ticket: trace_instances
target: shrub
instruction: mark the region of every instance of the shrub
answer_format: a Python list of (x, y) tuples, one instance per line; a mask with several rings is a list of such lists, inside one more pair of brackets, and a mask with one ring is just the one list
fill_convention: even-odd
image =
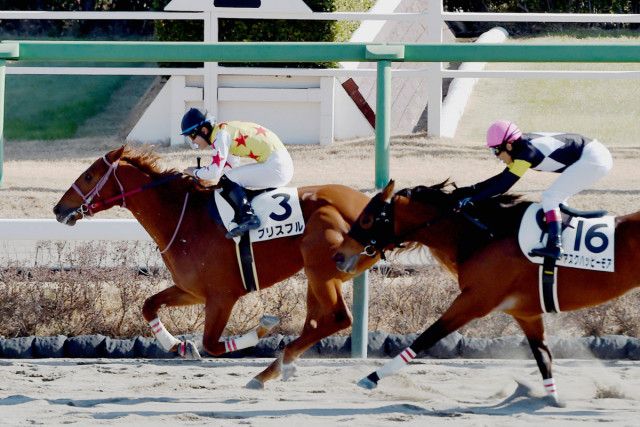
[[(150, 335), (150, 331), (141, 314), (144, 299), (172, 285), (171, 275), (165, 268), (152, 244), (136, 242), (107, 245), (103, 243), (74, 246), (62, 243), (40, 243), (38, 252), (49, 254), (49, 258), (57, 261), (57, 267), (28, 267), (14, 263), (0, 270), (0, 319), (0, 336), (11, 337), (34, 335), (68, 335), (101, 334), (114, 337), (129, 338), (140, 335)], [(410, 268), (392, 263), (388, 266), (374, 269), (369, 273), (369, 330), (403, 334), (422, 332), (444, 312), (459, 292), (456, 282), (452, 276), (437, 265)], [(276, 332), (287, 335), (298, 335), (302, 328), (306, 313), (306, 277), (302, 272), (263, 291), (247, 295), (239, 300), (232, 313), (225, 334), (236, 335), (246, 331), (257, 324), (260, 317), (266, 313), (278, 316), (282, 321)], [(623, 334), (637, 336), (640, 331), (640, 292), (636, 291), (603, 305), (585, 310), (545, 316), (549, 335), (572, 336)], [(203, 331), (204, 306), (162, 309), (159, 315), (169, 330), (176, 335)], [(523, 334), (511, 317), (499, 312), (472, 322), (459, 331), (464, 335), (472, 337), (491, 337)], [(352, 286), (349, 282), (342, 287), (348, 307), (352, 305)], [(348, 335), (351, 331), (347, 328), (338, 335)]]

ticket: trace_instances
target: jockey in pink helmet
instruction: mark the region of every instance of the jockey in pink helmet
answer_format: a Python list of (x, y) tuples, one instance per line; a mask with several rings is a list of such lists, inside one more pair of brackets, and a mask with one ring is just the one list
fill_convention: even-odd
[(522, 133), (516, 124), (510, 121), (500, 120), (492, 123), (487, 131), (486, 144), (489, 148), (499, 146), (507, 142), (512, 142), (518, 139), (522, 136)]
[(509, 190), (529, 169), (559, 173), (560, 175), (542, 195), (542, 203), (548, 230), (547, 246), (533, 249), (530, 255), (548, 257), (559, 259), (562, 255), (560, 204), (565, 202), (568, 198), (587, 188), (608, 173), (612, 166), (612, 156), (606, 147), (596, 140), (572, 133), (552, 132), (542, 132), (522, 133), (516, 124), (510, 121), (500, 120), (491, 124), (487, 132), (486, 144), (498, 158), (506, 164), (506, 168), (497, 175), (477, 184), (455, 190), (454, 195), (458, 196), (457, 208), (461, 209), (468, 204), (501, 194)]

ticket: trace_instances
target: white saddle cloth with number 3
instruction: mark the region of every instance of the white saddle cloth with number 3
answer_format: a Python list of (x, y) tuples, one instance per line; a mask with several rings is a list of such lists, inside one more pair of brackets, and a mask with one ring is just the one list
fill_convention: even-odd
[[(296, 188), (288, 187), (282, 187), (258, 195), (252, 200), (251, 204), (256, 215), (260, 218), (261, 224), (260, 228), (249, 231), (250, 241), (255, 242), (302, 234), (305, 228), (304, 220)], [(222, 221), (227, 230), (235, 228), (233, 207), (220, 195), (221, 189), (216, 189), (215, 194), (215, 202)]]
[[(614, 271), (614, 253), (615, 219), (612, 215), (597, 218), (572, 217), (569, 226), (562, 231), (562, 239), (564, 254), (561, 259), (556, 262), (557, 266), (612, 272)], [(537, 256), (533, 257), (529, 255), (530, 250), (541, 244), (540, 239), (542, 231), (536, 218), (537, 212), (541, 210), (541, 204), (534, 203), (527, 209), (522, 219), (518, 236), (520, 247), (524, 255), (533, 263), (542, 264), (543, 258)], [(547, 234), (545, 233), (542, 243), (546, 244)]]

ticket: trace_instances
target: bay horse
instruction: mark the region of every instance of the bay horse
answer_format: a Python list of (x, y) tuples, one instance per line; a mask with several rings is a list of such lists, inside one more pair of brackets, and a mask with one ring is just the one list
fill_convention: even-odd
[[(472, 211), (455, 209), (456, 198), (445, 188), (451, 184), (447, 181), (430, 187), (422, 186), (402, 190), (393, 195), (394, 182), (390, 181), (388, 185), (370, 201), (356, 221), (334, 258), (340, 270), (346, 272), (358, 271), (374, 257), (405, 242), (409, 244), (408, 248), (424, 245), (428, 247), (436, 260), (457, 277), (460, 293), (442, 316), (396, 357), (357, 384), (364, 388), (375, 388), (380, 379), (394, 373), (421, 352), (426, 350), (446, 336), (462, 327), (472, 320), (485, 316), (493, 311), (501, 311), (512, 316), (524, 332), (541, 373), (547, 397), (555, 405), (561, 406), (552, 373), (552, 355), (546, 343), (538, 283), (538, 265), (530, 262), (520, 251), (517, 234), (522, 216), (532, 202), (520, 200), (519, 196), (507, 194), (476, 203)], [(640, 285), (640, 211), (615, 218), (615, 247), (616, 259), (615, 272), (607, 272), (558, 267), (557, 278), (557, 295), (559, 306), (564, 312), (596, 305), (617, 297)]]
[[(205, 321), (202, 345), (205, 350), (215, 356), (254, 345), (277, 323), (277, 319), (264, 317), (257, 328), (241, 337), (219, 341), (236, 301), (247, 293), (243, 285), (237, 260), (234, 240), (225, 239), (225, 229), (210, 218), (207, 207), (214, 190), (202, 186), (192, 178), (174, 170), (162, 170), (159, 166), (159, 157), (154, 153), (123, 146), (97, 159), (67, 190), (53, 210), (58, 221), (71, 226), (78, 220), (114, 206), (121, 206), (129, 210), (155, 241), (175, 284), (145, 300), (142, 310), (143, 316), (149, 323), (157, 339), (166, 350), (176, 351), (183, 357), (200, 358), (194, 342), (181, 342), (169, 333), (158, 318), (159, 308), (205, 304)], [(246, 387), (261, 389), (266, 381), (282, 376), (287, 380), (295, 371), (294, 361), (306, 350), (321, 339), (350, 326), (353, 319), (341, 292), (341, 283), (352, 278), (353, 274), (338, 271), (332, 257), (353, 222), (369, 200), (365, 194), (342, 185), (318, 185), (298, 188), (298, 193), (306, 227), (301, 235), (253, 243), (253, 254), (260, 288), (264, 289), (287, 278), (304, 268), (308, 281), (306, 319), (300, 336), (285, 346), (282, 354), (263, 371), (250, 380)]]

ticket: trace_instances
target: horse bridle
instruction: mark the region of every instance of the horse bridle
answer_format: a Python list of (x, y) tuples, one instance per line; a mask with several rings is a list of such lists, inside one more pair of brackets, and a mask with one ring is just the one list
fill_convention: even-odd
[[(394, 195), (389, 202), (383, 200), (378, 215), (374, 216), (372, 226), (365, 229), (359, 222), (354, 223), (348, 235), (363, 246), (363, 251), (358, 255), (364, 255), (370, 257), (374, 257), (379, 253), (382, 259), (386, 259), (384, 251), (396, 248), (401, 247), (407, 236), (419, 230), (433, 225), (447, 218), (446, 212), (440, 212), (440, 214), (429, 220), (418, 224), (404, 231), (399, 235), (395, 234), (393, 217), (394, 213), (394, 204), (396, 196)], [(488, 227), (479, 220), (463, 210), (453, 210), (454, 213), (459, 213), (467, 220), (477, 227), (488, 232), (490, 237), (494, 236)]]
[[(115, 172), (119, 164), (119, 158), (111, 164), (107, 159), (105, 154), (102, 158), (108, 168), (107, 172), (101, 177), (93, 188), (85, 194), (80, 189), (75, 182), (71, 186), (82, 199), (84, 203), (80, 205), (76, 211), (82, 218), (86, 215), (93, 216), (93, 210), (103, 205), (106, 205), (120, 199), (122, 201), (120, 205), (122, 207), (126, 207), (125, 197), (127, 196), (122, 185)], [(103, 189), (111, 175), (112, 173), (117, 183), (120, 188), (121, 194), (102, 201), (92, 203), (95, 196), (99, 196), (99, 192)]]
[(378, 201), (380, 208), (375, 210), (378, 212), (373, 218), (371, 225), (365, 228), (359, 221), (355, 222), (348, 233), (348, 236), (355, 240), (363, 246), (363, 251), (358, 255), (365, 255), (369, 257), (374, 257), (379, 253), (382, 259), (386, 259), (384, 250), (400, 247), (400, 240), (396, 237), (394, 229), (393, 212), (393, 197), (390, 203), (384, 200)]
[[(79, 206), (75, 212), (83, 218), (87, 215), (93, 217), (94, 210), (102, 206), (109, 206), (114, 202), (121, 201), (120, 207), (126, 207), (126, 197), (163, 184), (179, 177), (181, 175), (171, 175), (141, 186), (129, 191), (125, 191), (122, 184), (115, 173), (119, 163), (119, 158), (111, 164), (107, 159), (105, 154), (102, 158), (108, 167), (107, 171), (90, 191), (85, 194), (80, 189), (75, 182), (71, 186), (82, 198), (84, 203)], [(103, 200), (92, 203), (94, 197), (99, 196), (99, 192), (103, 189), (111, 175), (112, 174), (120, 189), (120, 194)], [(189, 191), (185, 195), (182, 211), (170, 242), (167, 245), (160, 253), (162, 254), (166, 252), (172, 244), (176, 236), (179, 229), (185, 213), (189, 195)]]

